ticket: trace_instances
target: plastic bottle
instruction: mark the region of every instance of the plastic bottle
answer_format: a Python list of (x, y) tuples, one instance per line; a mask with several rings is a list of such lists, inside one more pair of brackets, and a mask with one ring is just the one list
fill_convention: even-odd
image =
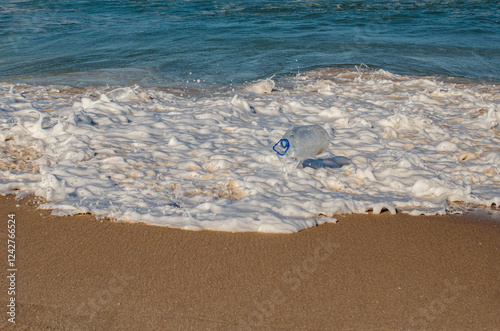
[(302, 126), (289, 129), (284, 135), (281, 140), (276, 143), (272, 148), (280, 155), (288, 155), (297, 159), (302, 159), (314, 156), (322, 153), (329, 147), (330, 138), (325, 129), (318, 125), (310, 125), (308, 126)]

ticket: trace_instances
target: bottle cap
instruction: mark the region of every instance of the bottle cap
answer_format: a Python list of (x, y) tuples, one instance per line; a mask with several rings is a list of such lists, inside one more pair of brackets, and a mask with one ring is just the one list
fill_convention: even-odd
[(288, 139), (282, 139), (276, 143), (273, 147), (273, 150), (277, 152), (279, 155), (284, 156), (290, 147), (290, 145)]

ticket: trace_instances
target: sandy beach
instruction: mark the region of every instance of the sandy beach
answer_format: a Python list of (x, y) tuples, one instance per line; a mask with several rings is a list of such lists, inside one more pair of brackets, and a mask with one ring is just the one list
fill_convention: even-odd
[(7, 294), (12, 278), (1, 278), (3, 317), (1, 323), (2, 330), (14, 325), (7, 320), (10, 300), (15, 297), (15, 328), (33, 330), (293, 330), (492, 330), (500, 328), (500, 223), (497, 216), (485, 213), (453, 216), (414, 217), (398, 214), (340, 216), (338, 224), (326, 224), (294, 234), (279, 235), (206, 231), (189, 231), (138, 224), (128, 224), (97, 220), (91, 215), (64, 217), (51, 216), (49, 211), (36, 209), (37, 200), (30, 198), (19, 201), (9, 196), (0, 198), (2, 214), (1, 238), (4, 272), (8, 277), (7, 226), (8, 214), (15, 214), (15, 295)]

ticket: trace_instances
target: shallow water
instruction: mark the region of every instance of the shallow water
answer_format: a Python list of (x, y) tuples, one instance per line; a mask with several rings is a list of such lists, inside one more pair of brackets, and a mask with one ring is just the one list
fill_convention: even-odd
[[(374, 212), (406, 213), (414, 215), (465, 212), (455, 204), (497, 208), (500, 202), (500, 92), (498, 88), (500, 68), (500, 4), (496, 1), (276, 1), (62, 1), (1, 1), (0, 7), (0, 194), (37, 195), (47, 200), (40, 208), (53, 209), (56, 214), (92, 213), (99, 217), (182, 228), (233, 231), (294, 232), (326, 222), (334, 222), (338, 214)], [(289, 128), (314, 124), (321, 125), (331, 135), (328, 151), (305, 162), (277, 155), (272, 148)]]
[[(4, 157), (0, 169), (0, 193), (34, 194), (45, 198), (49, 202), (41, 206), (61, 215), (90, 212), (100, 217), (189, 229), (206, 229), (232, 231), (294, 232), (326, 222), (334, 222), (336, 214), (379, 212), (418, 214), (444, 214), (458, 211), (449, 204), (455, 202), (491, 206), (500, 205), (500, 93), (498, 85), (446, 82), (430, 77), (400, 76), (381, 70), (322, 69), (275, 81), (265, 80), (217, 95), (174, 93), (169, 90), (136, 86), (77, 89), (67, 87), (2, 84), (0, 90), (0, 140)], [(327, 130), (331, 138), (328, 150), (316, 158), (325, 159), (343, 157), (351, 161), (340, 168), (318, 167), (300, 167), (298, 161), (275, 153), (271, 148), (291, 126), (319, 124)]]

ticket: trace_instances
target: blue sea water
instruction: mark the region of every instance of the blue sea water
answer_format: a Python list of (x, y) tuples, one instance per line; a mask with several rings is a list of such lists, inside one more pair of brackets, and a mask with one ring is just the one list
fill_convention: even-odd
[(0, 4), (0, 81), (81, 86), (108, 84), (154, 86), (233, 85), (277, 75), (282, 76), (324, 67), (353, 67), (361, 64), (399, 74), (452, 76), (484, 81), (500, 82), (500, 2), (482, 0), (460, 1), (409, 1), (405, 0), (311, 1), (200, 1), (38, 0), (3, 0)]

